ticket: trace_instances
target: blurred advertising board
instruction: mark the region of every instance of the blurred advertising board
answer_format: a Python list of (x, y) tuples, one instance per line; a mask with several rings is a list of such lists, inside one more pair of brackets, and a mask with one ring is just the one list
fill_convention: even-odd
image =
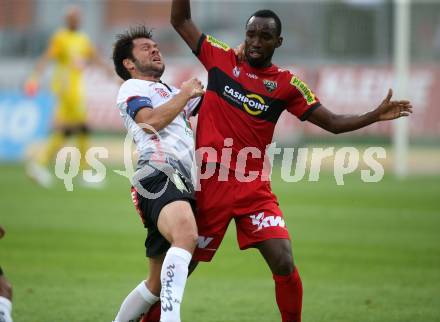
[[(286, 68), (294, 72), (304, 80), (320, 99), (323, 105), (335, 113), (355, 114), (367, 112), (378, 106), (385, 97), (389, 88), (395, 87), (392, 70), (388, 67), (351, 66), (336, 65), (328, 67), (308, 68), (293, 66), (286, 66)], [(440, 66), (421, 66), (412, 68), (410, 75), (408, 98), (414, 106), (414, 112), (409, 121), (411, 136), (422, 136), (440, 137), (440, 109), (438, 105), (440, 98)], [(89, 118), (89, 122), (92, 128), (106, 130), (124, 130), (115, 102), (119, 85), (114, 81), (110, 81), (97, 73), (91, 73), (92, 77), (87, 78)], [(314, 125), (306, 122), (302, 124), (292, 116), (285, 112), (277, 124), (276, 139), (284, 141), (296, 133), (303, 133), (307, 135), (327, 135), (329, 134)], [(178, 87), (182, 81), (194, 76), (206, 81), (206, 74), (200, 65), (171, 65), (167, 66), (163, 79), (166, 82)], [(389, 136), (392, 131), (391, 122), (381, 122), (356, 132), (356, 135)]]
[(42, 92), (32, 98), (27, 97), (19, 92), (14, 92), (0, 91), (0, 161), (17, 161), (23, 159), (28, 145), (37, 140), (45, 138), (49, 132), (51, 127), (54, 102), (53, 97), (47, 92)]
[[(336, 113), (351, 114), (361, 114), (369, 111), (378, 106), (385, 97), (389, 88), (395, 88), (395, 81), (391, 68), (334, 66), (322, 68), (314, 72), (316, 81), (313, 87), (323, 104)], [(408, 84), (408, 96), (404, 98), (393, 97), (393, 99), (409, 99), (415, 109), (409, 120), (410, 134), (414, 137), (440, 137), (440, 111), (438, 104), (440, 97), (440, 67), (427, 66), (411, 68)], [(392, 131), (392, 122), (380, 122), (356, 132), (356, 135), (376, 135), (389, 136)], [(309, 124), (304, 131), (309, 134), (322, 134), (321, 130)]]
[[(305, 81), (327, 108), (336, 113), (352, 114), (364, 113), (376, 107), (384, 98), (388, 89), (394, 87), (394, 81), (392, 71), (390, 67), (331, 65), (318, 68), (312, 68), (293, 66), (285, 66)], [(17, 91), (4, 91), (0, 92), (0, 160), (14, 161), (23, 159), (27, 146), (34, 142), (45, 138), (51, 129), (54, 99), (47, 90), (32, 98), (27, 97)], [(437, 104), (440, 100), (440, 66), (413, 66), (410, 74), (408, 99), (410, 99), (414, 107), (414, 113), (410, 118), (410, 137), (440, 137), (440, 109)], [(95, 70), (88, 69), (85, 76), (85, 89), (88, 114), (88, 123), (94, 131), (124, 132), (124, 127), (115, 103), (118, 90), (121, 83)], [(302, 123), (290, 114), (284, 112), (277, 124), (274, 140), (284, 142), (293, 142), (301, 135), (323, 136), (330, 134), (308, 122)], [(167, 64), (163, 81), (178, 87), (185, 80), (191, 77), (197, 77), (203, 81), (206, 80), (206, 73), (200, 64)], [(366, 136), (390, 136), (392, 132), (392, 122), (380, 122), (348, 135)]]

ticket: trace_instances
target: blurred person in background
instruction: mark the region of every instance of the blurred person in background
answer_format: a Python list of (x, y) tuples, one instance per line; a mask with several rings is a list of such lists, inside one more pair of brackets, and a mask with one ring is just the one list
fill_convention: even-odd
[[(10, 284), (5, 277), (3, 271), (0, 266), (0, 322), (12, 322), (12, 316), (11, 318), (12, 308), (12, 288)], [(0, 240), (5, 234), (5, 229), (0, 225)]]
[(52, 90), (56, 98), (57, 105), (54, 118), (54, 130), (46, 145), (33, 161), (27, 164), (27, 174), (39, 184), (45, 187), (52, 186), (53, 178), (48, 168), (49, 163), (53, 160), (56, 154), (70, 136), (76, 135), (81, 156), (80, 166), (85, 169), (85, 154), (88, 148), (89, 140), (89, 129), (87, 125), (85, 98), (83, 87), (83, 73), (88, 63), (93, 63), (105, 70), (108, 74), (114, 76), (114, 72), (97, 53), (88, 36), (79, 30), (81, 22), (81, 12), (79, 7), (73, 6), (68, 8), (65, 15), (65, 26), (57, 31), (53, 35), (45, 52), (38, 60), (34, 70), (25, 84), (25, 93), (30, 96), (36, 95), (39, 87), (39, 79), (50, 62), (56, 62), (52, 82)]

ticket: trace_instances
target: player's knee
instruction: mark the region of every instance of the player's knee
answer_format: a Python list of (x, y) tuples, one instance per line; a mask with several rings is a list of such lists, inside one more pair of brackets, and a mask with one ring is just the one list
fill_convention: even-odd
[(174, 232), (172, 238), (172, 244), (176, 246), (184, 248), (192, 252), (195, 248), (197, 243), (198, 237), (197, 228), (193, 216), (192, 212), (182, 216), (176, 221), (175, 226)]
[(275, 258), (275, 262), (271, 265), (273, 273), (277, 275), (288, 275), (294, 271), (294, 265), (292, 253), (288, 251), (283, 251)]
[(178, 247), (181, 247), (191, 252), (192, 253), (196, 247), (197, 243), (198, 237), (196, 230), (191, 230), (193, 231), (184, 231), (178, 234), (174, 239), (174, 240), (173, 244)]

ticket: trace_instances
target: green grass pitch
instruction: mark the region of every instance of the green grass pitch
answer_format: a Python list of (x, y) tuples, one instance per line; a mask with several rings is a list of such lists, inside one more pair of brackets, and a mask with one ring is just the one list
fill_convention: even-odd
[[(302, 277), (304, 289), (303, 322), (429, 322), (440, 321), (440, 178), (415, 177), (402, 182), (386, 176), (382, 182), (366, 184), (360, 181), (360, 175), (351, 175), (344, 186), (338, 186), (329, 174), (316, 183), (304, 181), (290, 185), (274, 178), (273, 187), (277, 194), (293, 239), (294, 255)], [(66, 192), (61, 184), (55, 189), (45, 190), (34, 185), (24, 175), (22, 167), (14, 165), (1, 165), (0, 170), (0, 223), (6, 227), (8, 233), (0, 243), (0, 263), (14, 287), (14, 317), (16, 322), (81, 322), (112, 321), (124, 296), (146, 276), (147, 268), (143, 245), (145, 232), (131, 203), (128, 181), (108, 171), (107, 188), (102, 190), (95, 190), (75, 188), (74, 192)], [(236, 245), (235, 230), (232, 225), (213, 263), (200, 265), (188, 282), (183, 307), (183, 322), (267, 322), (280, 321), (274, 298), (272, 277), (262, 259), (255, 250), (240, 252)]]

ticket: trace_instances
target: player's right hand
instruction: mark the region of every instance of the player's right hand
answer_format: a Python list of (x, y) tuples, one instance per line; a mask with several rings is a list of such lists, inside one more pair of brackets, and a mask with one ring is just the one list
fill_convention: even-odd
[(34, 78), (31, 78), (27, 80), (24, 85), (24, 91), (26, 95), (32, 97), (36, 95), (38, 93), (39, 87), (38, 81)]
[(202, 85), (201, 81), (196, 78), (192, 78), (188, 80), (183, 82), (181, 86), (181, 92), (187, 95), (189, 99), (202, 96), (205, 93), (203, 83)]
[(0, 228), (0, 238), (1, 238), (5, 235), (5, 231), (3, 227), (1, 225)]

